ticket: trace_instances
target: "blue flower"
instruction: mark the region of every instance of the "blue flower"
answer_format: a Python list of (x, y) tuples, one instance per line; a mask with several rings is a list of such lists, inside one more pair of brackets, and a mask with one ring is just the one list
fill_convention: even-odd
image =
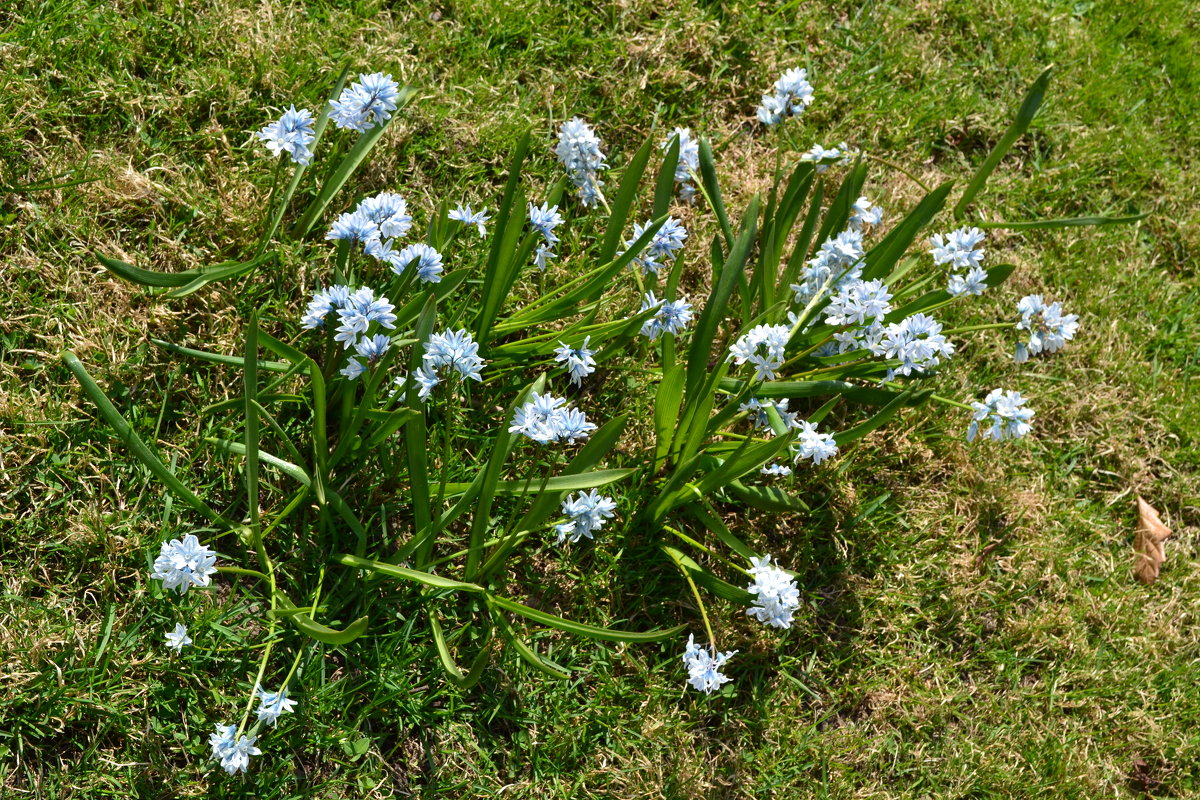
[(593, 533), (601, 528), (607, 519), (613, 518), (616, 506), (612, 498), (601, 495), (594, 489), (567, 497), (562, 504), (562, 512), (569, 517), (568, 521), (555, 525), (559, 544), (568, 538), (573, 544), (584, 538), (593, 539)]
[(367, 214), (360, 210), (340, 214), (324, 237), (327, 241), (344, 240), (354, 244), (367, 244), (380, 237), (380, 230), (378, 224), (371, 219)]
[(575, 385), (580, 386), (583, 378), (595, 371), (596, 363), (594, 357), (595, 351), (588, 348), (590, 340), (590, 334), (578, 348), (572, 348), (559, 340), (559, 346), (555, 351), (555, 361), (566, 364), (568, 374)]
[(165, 640), (168, 647), (175, 649), (177, 653), (181, 653), (182, 647), (193, 644), (193, 640), (188, 635), (188, 628), (182, 623), (177, 623), (174, 630), (165, 635)]
[(567, 399), (533, 392), (527, 402), (517, 409), (509, 429), (509, 433), (519, 433), (541, 444), (547, 444), (560, 441), (567, 441), (573, 444), (578, 439), (585, 439), (598, 426), (588, 421), (583, 412), (567, 406)]
[(696, 690), (711, 694), (731, 679), (719, 671), (737, 651), (728, 651), (723, 653), (703, 647), (695, 643), (693, 635), (689, 635), (689, 640), (682, 659), (688, 672), (688, 683)]
[(392, 263), (392, 270), (398, 274), (402, 274), (409, 265), (416, 261), (418, 279), (427, 283), (440, 282), (443, 271), (443, 257), (435, 248), (423, 243), (417, 243), (404, 248)]
[(194, 534), (188, 534), (182, 539), (173, 539), (161, 545), (160, 553), (154, 562), (151, 578), (161, 580), (165, 590), (175, 589), (179, 594), (184, 594), (191, 586), (206, 587), (211, 583), (211, 575), (217, 572), (215, 565), (216, 553), (201, 543)]
[(582, 204), (586, 207), (594, 206), (599, 198), (599, 188), (604, 183), (598, 179), (598, 171), (605, 166), (605, 157), (600, 148), (601, 143), (591, 127), (577, 116), (562, 125), (558, 142), (555, 152), (560, 162), (565, 167), (569, 177), (577, 189)]
[(486, 230), (485, 225), (488, 220), (487, 207), (481, 209), (477, 212), (473, 211), (470, 204), (465, 205), (461, 205), (448, 213), (448, 218), (454, 220), (458, 221), (466, 225), (472, 224), (476, 225), (480, 238), (486, 237)]
[(392, 111), (396, 110), (399, 91), (399, 87), (390, 74), (374, 73), (369, 75), (360, 73), (359, 81), (344, 89), (339, 98), (331, 103), (329, 116), (338, 128), (364, 132), (389, 119)]
[(307, 165), (313, 156), (310, 147), (315, 138), (313, 114), (306, 109), (297, 110), (293, 104), (278, 120), (269, 124), (255, 134), (260, 139), (264, 142), (269, 150), (276, 156), (286, 152), (296, 164)]
[(256, 687), (255, 694), (261, 701), (257, 714), (258, 719), (275, 727), (279, 717), (284, 713), (293, 713), (296, 702), (288, 698), (286, 688), (276, 692), (267, 692), (260, 687)]
[[(443, 368), (452, 368), (464, 379), (482, 381), (481, 371), (485, 364), (484, 360), (478, 356), (478, 345), (466, 328), (455, 331), (432, 334), (424, 346), (423, 360), (425, 368), (434, 373)], [(436, 385), (437, 381), (433, 381), (429, 388)], [(429, 393), (424, 392), (422, 399)]]
[(980, 422), (990, 421), (991, 425), (984, 431), (987, 437), (996, 441), (1021, 438), (1029, 433), (1032, 428), (1030, 422), (1035, 415), (1034, 411), (1026, 406), (1026, 401), (1020, 392), (1003, 390), (998, 388), (991, 391), (982, 402), (973, 402), (974, 417), (968, 427), (967, 436), (968, 443), (974, 441), (980, 429)]
[(559, 241), (558, 237), (553, 233), (553, 229), (563, 223), (564, 219), (558, 211), (557, 205), (551, 207), (545, 202), (539, 207), (530, 202), (528, 206), (528, 219), (531, 227), (542, 234), (547, 245), (553, 245)]
[(663, 333), (678, 334), (685, 329), (693, 314), (691, 304), (683, 300), (669, 302), (664, 299), (656, 299), (653, 292), (648, 292), (644, 295), (640, 312), (656, 308), (657, 312), (645, 322), (640, 330), (640, 334), (653, 340)]
[(384, 238), (391, 239), (404, 236), (411, 228), (414, 219), (407, 212), (407, 202), (398, 194), (391, 192), (383, 192), (375, 196), (363, 199), (356, 208), (356, 213), (360, 213), (376, 225), (380, 236)]

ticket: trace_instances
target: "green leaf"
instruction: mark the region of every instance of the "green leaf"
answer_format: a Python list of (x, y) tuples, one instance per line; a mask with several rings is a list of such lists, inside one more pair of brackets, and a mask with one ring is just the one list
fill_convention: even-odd
[(113, 429), (117, 436), (136, 458), (171, 492), (207, 519), (226, 528), (236, 530), (243, 529), (242, 525), (227, 520), (184, 485), (137, 434), (113, 405), (76, 356), (69, 350), (60, 354), (63, 360), (79, 382), (84, 391), (100, 411), (105, 420)]
[(683, 365), (677, 365), (664, 371), (656, 393), (654, 411), (655, 443), (655, 465), (662, 463), (671, 450), (675, 428), (679, 420), (679, 412), (683, 395), (685, 370)]
[(488, 594), (488, 602), (503, 609), (519, 614), (536, 623), (586, 637), (604, 641), (635, 643), (648, 643), (666, 640), (676, 635), (687, 626), (682, 625), (671, 628), (647, 632), (636, 632), (602, 627), (576, 622), (548, 613), (500, 596)]
[(953, 182), (947, 181), (926, 195), (911, 212), (865, 255), (866, 267), (863, 272), (863, 280), (870, 280), (882, 277), (890, 273), (894, 266), (905, 253), (920, 232), (941, 210), (953, 186)]
[(777, 487), (759, 486), (746, 486), (739, 479), (731, 482), (725, 487), (725, 491), (743, 503), (759, 510), (778, 512), (791, 512), (800, 513), (810, 511), (809, 506), (800, 498)]
[[(244, 367), (244, 357), (214, 353), (207, 351), (180, 346), (160, 339), (150, 338), (150, 342), (156, 346), (173, 353), (223, 365)], [(287, 372), (291, 367), (288, 363), (277, 361), (267, 361), (257, 360), (257, 368), (267, 371), (281, 373)]]
[(436, 589), (445, 589), (475, 593), (480, 593), (486, 590), (477, 584), (455, 580), (419, 570), (411, 569), (383, 562), (361, 558), (350, 554), (338, 554), (333, 557), (333, 562), (352, 567), (420, 583)]
[(311, 203), (303, 215), (292, 228), (291, 235), (298, 239), (306, 236), (334, 198), (365, 159), (371, 150), (383, 135), (391, 123), (416, 95), (416, 89), (405, 86), (400, 88), (396, 102), (397, 106), (391, 117), (365, 133), (360, 134), (358, 139), (347, 153), (321, 189), (318, 195)]
[(834, 438), (838, 446), (842, 447), (865, 436), (877, 429), (890, 420), (904, 407), (918, 404), (925, 401), (932, 394), (932, 390), (910, 390), (895, 398), (870, 418), (861, 424), (834, 434)]
[(652, 214), (653, 219), (667, 215), (670, 203), (674, 193), (675, 181), (674, 177), (679, 158), (680, 142), (678, 135), (673, 135), (664, 155), (664, 159), (657, 177)]
[(474, 326), (476, 340), (482, 343), (487, 342), (492, 324), (496, 318), (507, 294), (507, 289), (500, 290), (507, 282), (505, 254), (511, 257), (514, 243), (520, 235), (526, 213), (523, 203), (516, 208), (517, 221), (513, 220), (514, 205), (518, 196), (521, 170), (529, 147), (532, 131), (527, 129), (518, 143), (511, 162), (508, 177), (495, 220), (491, 246), (485, 268), (481, 290), (483, 301)]
[(277, 590), (275, 594), (276, 605), (281, 610), (279, 616), (286, 618), (300, 631), (314, 640), (327, 644), (338, 646), (350, 643), (365, 633), (369, 621), (367, 616), (358, 618), (340, 631), (315, 621), (307, 613), (303, 613), (281, 592)]
[(628, 221), (630, 211), (636, 198), (637, 190), (647, 165), (653, 148), (653, 140), (649, 136), (627, 165), (616, 194), (612, 202), (605, 237), (597, 253), (597, 260), (602, 263), (612, 261), (622, 241), (625, 226)]
[[(96, 252), (96, 259), (111, 273), (125, 280), (147, 286), (158, 288), (170, 288), (180, 291), (199, 280), (207, 282), (244, 273), (276, 257), (274, 253), (262, 254), (243, 262), (230, 261), (175, 273), (167, 273), (143, 269), (111, 257)], [(170, 296), (182, 296), (172, 292)]]
[(488, 642), (488, 636), (468, 673), (463, 673), (456, 663), (447, 643), (439, 620), (435, 611), (429, 609), (428, 616), (440, 662), (450, 682), (461, 689), (469, 688), (477, 683), (488, 660), (489, 655)]
[(685, 506), (685, 510), (734, 552), (748, 560), (757, 555), (743, 541), (733, 534), (721, 519), (707, 502), (699, 502)]
[(753, 603), (756, 596), (745, 590), (728, 583), (703, 568), (687, 555), (672, 547), (664, 545), (660, 548), (683, 570), (689, 575), (696, 584), (704, 587), (719, 597), (745, 606)]
[(258, 328), (256, 311), (252, 311), (249, 322), (246, 327), (243, 364), (245, 429), (246, 475), (247, 500), (249, 511), (251, 528), (257, 537), (259, 530), (259, 422), (257, 396), (257, 367), (258, 347), (257, 338)]
[(726, 212), (721, 193), (711, 146), (706, 137), (700, 137), (699, 142), (699, 161), (703, 191), (718, 220), (727, 246), (732, 248), (734, 240), (733, 232)]
[[(264, 451), (258, 450), (258, 460), (276, 468), (293, 478), (305, 486), (312, 487), (312, 479), (304, 469), (294, 464)], [(227, 452), (243, 456), (247, 455), (246, 444), (215, 437), (205, 437), (204, 440), (220, 447)]]
[(516, 633), (506, 618), (499, 614), (495, 617), (498, 622), (501, 635), (516, 651), (520, 657), (536, 669), (551, 677), (562, 679), (570, 678), (570, 670), (563, 666), (543, 656), (522, 640)]
[(953, 210), (954, 219), (963, 219), (966, 208), (983, 189), (989, 177), (1012, 146), (1028, 129), (1043, 101), (1053, 67), (1048, 65), (1030, 87), (1026, 94), (1013, 122), (974, 175)]
[[(552, 477), (544, 482), (537, 480), (496, 480), (493, 492), (497, 495), (518, 495), (535, 494), (541, 491), (560, 493), (601, 487), (616, 482), (637, 472), (637, 468), (624, 468), (595, 471), (572, 475), (560, 475)], [(465, 482), (446, 483), (446, 496), (455, 496), (465, 492), (474, 484)], [(431, 481), (431, 485), (437, 485), (437, 481)]]
[(971, 223), (980, 228), (993, 229), (1023, 230), (1047, 228), (1059, 228), (1081, 226), (1101, 226), (1117, 224), (1125, 224), (1137, 222), (1148, 217), (1151, 212), (1144, 212), (1130, 216), (1114, 217), (1093, 216), (1083, 217), (1038, 220), (1015, 222), (987, 222), (979, 221)]

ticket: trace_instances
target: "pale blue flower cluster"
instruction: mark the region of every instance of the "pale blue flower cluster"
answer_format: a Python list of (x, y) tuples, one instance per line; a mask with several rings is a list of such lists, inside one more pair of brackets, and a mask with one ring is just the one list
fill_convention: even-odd
[(972, 267), (964, 274), (952, 274), (949, 279), (947, 289), (949, 294), (956, 297), (971, 295), (976, 296), (980, 295), (988, 288), (987, 277), (987, 271), (980, 267)]
[(464, 380), (482, 381), (481, 370), (487, 364), (478, 354), (478, 344), (465, 328), (454, 331), (435, 333), (424, 343), (423, 362), (414, 375), (419, 387), (418, 398), (427, 401), (436, 385), (455, 372)]
[(402, 275), (412, 264), (416, 264), (417, 278), (424, 283), (439, 283), (444, 270), (442, 254), (431, 246), (424, 243), (415, 243), (405, 247), (387, 261), (396, 275)]
[(1008, 391), (998, 388), (991, 391), (982, 402), (972, 402), (973, 418), (968, 428), (967, 435), (968, 442), (973, 442), (980, 430), (980, 423), (991, 423), (984, 430), (984, 436), (996, 441), (1021, 438), (1032, 429), (1030, 422), (1036, 413), (1027, 407), (1025, 398), (1018, 391)]
[(882, 223), (883, 210), (880, 206), (873, 204), (866, 196), (860, 196), (851, 207), (851, 214), (848, 220), (848, 227), (855, 231), (861, 231), (866, 227), (876, 227)]
[(601, 150), (601, 143), (590, 125), (580, 118), (576, 117), (563, 124), (560, 130), (559, 139), (555, 152), (559, 161), (566, 169), (568, 176), (576, 188), (581, 203), (587, 208), (596, 205), (600, 199), (600, 187), (604, 185), (598, 176), (599, 170), (606, 166), (605, 157)]
[(371, 324), (375, 323), (389, 331), (395, 328), (396, 317), (393, 304), (384, 296), (377, 297), (369, 287), (354, 289), (343, 284), (315, 291), (301, 322), (301, 328), (309, 330), (323, 327), (328, 316), (335, 311), (339, 321), (333, 338), (347, 350), (353, 347), (358, 357), (351, 356), (340, 373), (353, 380), (361, 375), (369, 364), (373, 364), (381, 358), (390, 345), (389, 337), (379, 333), (368, 337)]
[(597, 426), (589, 421), (583, 412), (568, 405), (567, 399), (532, 392), (528, 401), (516, 410), (509, 432), (521, 434), (541, 444), (547, 444), (564, 441), (573, 444), (578, 440), (585, 440)]
[(204, 588), (211, 584), (211, 575), (217, 572), (215, 565), (216, 553), (201, 543), (194, 534), (188, 534), (182, 539), (173, 539), (161, 545), (159, 556), (154, 560), (151, 578), (161, 580), (164, 589), (169, 590), (174, 589), (181, 595), (193, 586)]
[(644, 295), (640, 311), (644, 312), (653, 309), (657, 309), (656, 313), (646, 320), (639, 332), (642, 335), (654, 340), (664, 333), (677, 335), (686, 329), (687, 324), (691, 321), (693, 313), (691, 304), (682, 299), (675, 301), (667, 301), (663, 299), (656, 299), (653, 292), (648, 292)]
[(827, 148), (815, 143), (810, 150), (800, 155), (800, 160), (813, 163), (816, 173), (825, 173), (831, 166), (849, 161), (854, 153), (844, 141), (837, 147)]
[(740, 337), (730, 348), (729, 358), (739, 365), (749, 362), (754, 366), (756, 379), (760, 381), (775, 380), (776, 371), (782, 367), (785, 359), (785, 350), (791, 335), (791, 329), (785, 325), (758, 325)]
[(340, 214), (324, 237), (330, 241), (346, 241), (353, 245), (362, 245), (364, 252), (382, 263), (388, 263), (399, 275), (405, 264), (398, 261), (400, 254), (394, 248), (395, 239), (402, 237), (412, 228), (413, 220), (407, 209), (407, 203), (400, 195), (392, 192), (383, 192), (378, 195), (366, 198), (358, 204), (354, 211)]
[(941, 359), (951, 357), (956, 349), (941, 332), (943, 326), (931, 317), (920, 312), (898, 322), (883, 326), (880, 340), (871, 347), (874, 354), (886, 359), (900, 359), (901, 365), (889, 368), (886, 380), (890, 380), (896, 375), (910, 376), (916, 371), (924, 372), (938, 366)]
[(539, 244), (534, 257), (534, 265), (543, 272), (547, 268), (549, 260), (557, 257), (551, 248), (560, 240), (554, 233), (554, 228), (563, 223), (564, 219), (558, 210), (558, 205), (552, 206), (545, 202), (539, 207), (530, 202), (528, 208), (528, 218), (530, 226), (537, 232), (542, 234), (544, 242)]
[(293, 713), (296, 702), (288, 698), (286, 688), (282, 688), (277, 692), (266, 692), (261, 686), (255, 688), (255, 696), (260, 699), (260, 705), (257, 711), (257, 719), (275, 727), (280, 716), (285, 713)]
[(338, 99), (331, 103), (329, 117), (338, 128), (365, 132), (390, 119), (391, 113), (398, 107), (399, 87), (390, 74), (374, 73), (372, 74), (360, 74), (359, 80), (343, 90)]
[(753, 581), (747, 588), (748, 592), (755, 595), (754, 603), (745, 613), (768, 625), (783, 629), (789, 628), (793, 620), (795, 610), (799, 608), (800, 602), (799, 590), (794, 578), (787, 572), (771, 564), (770, 554), (755, 558), (751, 556), (749, 573)]
[(893, 296), (880, 279), (869, 281), (856, 280), (842, 286), (837, 293), (832, 296), (824, 311), (827, 323), (835, 326), (868, 325), (872, 322), (881, 323), (892, 308), (890, 301)]
[[(667, 266), (667, 262), (673, 262), (684, 244), (689, 233), (679, 220), (669, 216), (655, 233), (643, 251), (633, 258), (633, 262), (640, 266), (644, 274), (658, 274), (661, 269)], [(634, 225), (632, 238), (626, 241), (626, 247), (632, 247), (638, 238), (642, 236), (652, 221), (648, 221), (644, 223)]]
[(583, 378), (595, 371), (596, 363), (594, 356), (596, 351), (588, 348), (590, 340), (589, 334), (578, 348), (572, 348), (559, 340), (559, 347), (555, 349), (555, 361), (565, 364), (570, 379), (576, 386), (580, 386)]
[(813, 102), (813, 88), (807, 80), (807, 71), (802, 68), (792, 68), (783, 73), (773, 86), (773, 93), (763, 95), (761, 103), (756, 112), (759, 121), (768, 126), (778, 125), (787, 115), (798, 118)]
[(599, 494), (594, 488), (568, 497), (562, 504), (562, 513), (570, 518), (565, 522), (555, 526), (559, 544), (567, 539), (576, 544), (582, 538), (593, 539), (593, 533), (604, 525), (606, 520), (614, 517), (616, 505), (612, 498)]
[(660, 146), (664, 152), (669, 149), (672, 141), (677, 136), (679, 140), (678, 158), (675, 169), (674, 178), (679, 187), (679, 198), (685, 202), (692, 202), (696, 192), (693, 181), (699, 170), (699, 142), (693, 137), (689, 128), (676, 127)]
[(237, 725), (218, 725), (215, 733), (211, 734), (209, 740), (212, 751), (212, 758), (217, 759), (222, 767), (229, 774), (235, 774), (248, 768), (250, 756), (261, 755), (261, 750), (255, 746), (256, 736), (237, 736)]
[(309, 164), (313, 154), (310, 148), (315, 138), (313, 114), (306, 109), (296, 109), (293, 104), (278, 120), (269, 124), (255, 134), (275, 156), (286, 152), (295, 164), (305, 165)]
[(690, 634), (688, 643), (682, 658), (688, 673), (688, 683), (697, 690), (710, 694), (717, 690), (724, 684), (730, 681), (730, 678), (719, 671), (737, 651), (718, 652), (713, 649), (703, 647), (695, 643), (694, 634)]
[(797, 427), (798, 432), (796, 440), (790, 446), (794, 456), (793, 461), (797, 462), (801, 459), (807, 459), (812, 461), (814, 465), (819, 465), (824, 461), (838, 454), (838, 446), (833, 435), (819, 432), (817, 425), (806, 420), (800, 420)]
[(979, 267), (986, 251), (979, 246), (985, 239), (984, 233), (975, 227), (963, 227), (946, 234), (936, 234), (930, 238), (931, 250), (935, 264), (949, 264), (955, 269)]
[(792, 475), (793, 471), (790, 467), (784, 464), (772, 463), (759, 469), (761, 474), (768, 477), (786, 477)]
[(193, 640), (189, 637), (187, 627), (182, 623), (177, 623), (173, 631), (169, 632), (165, 635), (165, 640), (168, 647), (174, 649), (177, 653), (181, 653), (183, 647), (192, 644)]
[(1014, 356), (1015, 363), (1024, 363), (1032, 355), (1037, 355), (1043, 352), (1053, 353), (1063, 348), (1066, 342), (1073, 339), (1078, 329), (1078, 316), (1074, 314), (1065, 314), (1059, 301), (1046, 305), (1041, 294), (1031, 294), (1021, 299), (1018, 304), (1018, 311), (1021, 318), (1016, 325), (1017, 329), (1029, 331), (1029, 341), (1018, 343)]
[(863, 267), (862, 260), (864, 255), (863, 236), (860, 230), (849, 229), (823, 242), (814, 258), (810, 259), (802, 273), (803, 283), (789, 286), (795, 294), (795, 303), (806, 303), (829, 289), (836, 290), (861, 278)]
[(486, 206), (478, 211), (474, 211), (470, 204), (457, 206), (447, 214), (449, 219), (458, 221), (466, 225), (476, 225), (480, 238), (486, 237), (486, 224), (489, 219)]

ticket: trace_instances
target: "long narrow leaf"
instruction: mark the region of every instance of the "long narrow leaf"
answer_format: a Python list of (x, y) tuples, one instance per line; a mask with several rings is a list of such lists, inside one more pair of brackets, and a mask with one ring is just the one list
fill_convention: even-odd
[(634, 643), (648, 643), (666, 640), (676, 635), (687, 626), (682, 625), (667, 629), (645, 632), (636, 632), (595, 626), (566, 619), (497, 595), (488, 595), (488, 602), (503, 609), (519, 614), (534, 622), (571, 633), (603, 641)]
[(962, 219), (968, 206), (983, 189), (989, 177), (1012, 146), (1028, 129), (1043, 101), (1053, 67), (1048, 65), (1028, 89), (1014, 120), (970, 181), (953, 210), (954, 219)]

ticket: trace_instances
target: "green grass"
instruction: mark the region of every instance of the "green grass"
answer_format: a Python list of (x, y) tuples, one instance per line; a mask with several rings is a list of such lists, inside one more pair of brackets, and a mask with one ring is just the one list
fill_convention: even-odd
[[(1200, 527), (1200, 191), (1196, 187), (1199, 36), (1190, 3), (958, 2), (944, 4), (353, 2), (176, 4), (16, 1), (0, 13), (0, 185), (43, 183), (70, 170), (93, 181), (61, 190), (5, 192), (0, 204), (0, 581), (0, 795), (18, 797), (832, 797), (1193, 797), (1200, 789), (1196, 534)], [(594, 121), (616, 165), (652, 130), (687, 124), (724, 143), (717, 156), (735, 213), (764, 182), (771, 150), (747, 123), (759, 94), (785, 66), (808, 66), (819, 100), (796, 130), (799, 145), (847, 141), (916, 171), (925, 182), (967, 178), (1000, 136), (1021, 93), (1046, 62), (1058, 65), (1045, 108), (976, 205), (985, 220), (1152, 211), (1138, 226), (993, 234), (992, 255), (1020, 266), (1006, 287), (977, 304), (969, 319), (990, 320), (1025, 293), (1043, 290), (1082, 315), (1081, 337), (1056, 357), (1017, 367), (1002, 336), (976, 338), (938, 389), (963, 398), (996, 385), (1021, 386), (1037, 408), (1036, 435), (1013, 447), (965, 446), (962, 417), (933, 409), (907, 414), (817, 477), (834, 493), (832, 521), (744, 514), (738, 524), (799, 571), (807, 610), (787, 635), (761, 635), (737, 609), (714, 603), (718, 631), (744, 644), (729, 694), (708, 699), (683, 690), (676, 645), (609, 647), (547, 634), (538, 644), (580, 670), (575, 680), (554, 683), (506, 656), (469, 692), (444, 685), (420, 620), (399, 618), (380, 637), (306, 658), (296, 694), (304, 710), (268, 733), (248, 779), (225, 777), (206, 756), (210, 724), (250, 689), (262, 602), (247, 584), (222, 579), (223, 591), (166, 598), (146, 576), (158, 542), (182, 530), (151, 480), (111, 438), (56, 357), (64, 346), (77, 350), (136, 424), (214, 497), (237, 492), (237, 474), (193, 448), (198, 408), (239, 391), (223, 371), (171, 358), (146, 343), (149, 334), (237, 351), (242, 312), (270, 298), (270, 314), (296, 315), (312, 279), (297, 249), (276, 274), (175, 302), (159, 302), (103, 274), (89, 255), (95, 249), (173, 270), (238, 256), (253, 244), (271, 173), (248, 137), (282, 105), (317, 102), (342, 62), (392, 72), (421, 89), (420, 101), (389, 131), (366, 171), (364, 189), (399, 188), (417, 207), (472, 192), (492, 203), (517, 136), (532, 123), (542, 140), (536, 168), (551, 175), (550, 129), (575, 113)], [(532, 590), (581, 608), (612, 608), (639, 591), (668, 602), (664, 620), (700, 624), (685, 586), (647, 565), (638, 543), (603, 542), (566, 560), (544, 553)], [(1147, 589), (1130, 578), (1134, 495), (1162, 509), (1176, 533), (1161, 582)], [(166, 659), (160, 633), (186, 616), (215, 648)], [(877, 171), (868, 190), (897, 215), (920, 194), (905, 176)], [(885, 492), (889, 500), (865, 521), (854, 518)], [(689, 245), (693, 281), (705, 253)]]

